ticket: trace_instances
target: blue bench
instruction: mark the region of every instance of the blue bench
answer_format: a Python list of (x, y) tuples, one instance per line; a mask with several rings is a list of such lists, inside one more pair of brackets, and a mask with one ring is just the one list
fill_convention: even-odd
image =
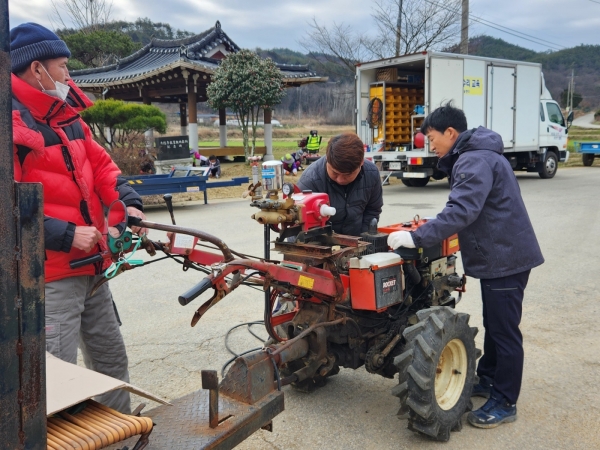
[(249, 183), (249, 177), (237, 177), (230, 180), (208, 181), (207, 167), (175, 166), (169, 174), (148, 175), (128, 176), (124, 177), (137, 193), (142, 196), (153, 195), (159, 195), (168, 193), (199, 192), (204, 192), (204, 204), (207, 204), (207, 190), (211, 188), (237, 186), (239, 186), (245, 183)]

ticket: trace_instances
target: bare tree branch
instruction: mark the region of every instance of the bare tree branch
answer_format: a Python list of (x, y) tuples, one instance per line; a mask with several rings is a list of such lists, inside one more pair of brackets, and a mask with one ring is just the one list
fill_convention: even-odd
[(329, 28), (319, 24), (314, 17), (312, 23), (309, 24), (311, 28), (307, 37), (299, 42), (302, 47), (316, 60), (318, 64), (323, 65), (324, 61), (338, 65), (346, 75), (350, 74), (353, 75), (355, 71), (355, 64), (363, 60), (371, 54), (365, 46), (365, 38), (352, 27), (343, 23), (335, 23)]
[(307, 37), (298, 43), (323, 67), (329, 64), (328, 70), (333, 65), (337, 65), (344, 76), (354, 75), (356, 63), (374, 59), (380, 59), (427, 50), (449, 45), (451, 41), (456, 39), (460, 32), (460, 22), (461, 0), (373, 0), (373, 15), (376, 25), (376, 31), (373, 36), (361, 33), (351, 26), (343, 23), (334, 23), (330, 26), (321, 25), (314, 17), (310, 25), (310, 30)]
[[(378, 34), (366, 43), (370, 51), (380, 58), (390, 57), (398, 54), (396, 50), (396, 40), (400, 38), (400, 54), (409, 54), (448, 44), (450, 40), (455, 39), (460, 31), (460, 20), (461, 0), (439, 0), (435, 2), (424, 0), (375, 0), (373, 17), (377, 23)], [(399, 21), (398, 13), (402, 13)]]
[(53, 11), (52, 17), (50, 18), (53, 24), (60, 24), (62, 28), (69, 28), (65, 22), (72, 22), (72, 28), (88, 31), (96, 31), (110, 21), (112, 10), (112, 0), (51, 0)]

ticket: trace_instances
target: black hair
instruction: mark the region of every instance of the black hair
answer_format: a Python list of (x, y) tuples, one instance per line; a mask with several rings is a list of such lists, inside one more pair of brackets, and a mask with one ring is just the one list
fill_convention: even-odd
[(333, 137), (328, 143), (326, 151), (326, 157), (327, 161), (335, 170), (345, 174), (351, 173), (358, 169), (362, 164), (364, 160), (364, 144), (356, 134), (347, 132)]
[(464, 112), (460, 109), (453, 106), (451, 100), (447, 103), (439, 107), (427, 116), (420, 127), (422, 132), (426, 135), (429, 131), (434, 130), (443, 133), (450, 127), (454, 128), (457, 132), (461, 133), (467, 130), (467, 121)]
[(215, 160), (217, 159), (215, 155), (210, 155), (209, 158), (209, 160)]

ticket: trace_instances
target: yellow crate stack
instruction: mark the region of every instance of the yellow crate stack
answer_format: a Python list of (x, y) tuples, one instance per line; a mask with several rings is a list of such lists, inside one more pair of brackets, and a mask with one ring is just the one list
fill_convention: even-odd
[[(385, 130), (385, 136), (378, 136), (384, 139), (388, 148), (394, 144), (405, 144), (411, 142), (411, 116), (416, 105), (422, 105), (424, 101), (424, 97), (423, 88), (413, 87), (407, 87), (384, 85), (376, 85), (370, 87), (370, 95), (371, 99), (375, 97), (382, 99), (385, 92), (385, 108), (384, 112)], [(423, 119), (421, 118), (415, 120), (414, 127), (419, 127)]]

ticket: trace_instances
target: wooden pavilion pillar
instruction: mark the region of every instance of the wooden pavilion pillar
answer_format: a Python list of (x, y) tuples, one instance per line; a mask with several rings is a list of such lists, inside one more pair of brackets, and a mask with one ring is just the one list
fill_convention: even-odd
[(226, 147), (227, 145), (227, 138), (226, 115), (226, 111), (224, 108), (220, 108), (222, 109), (219, 109), (219, 129), (220, 147)]
[(195, 152), (198, 148), (198, 134), (197, 111), (196, 81), (198, 77), (198, 74), (194, 74), (187, 79), (188, 86), (188, 125), (189, 145)]
[(264, 138), (266, 150), (266, 153), (263, 158), (264, 161), (269, 161), (274, 159), (273, 153), (272, 142), (272, 122), (271, 124), (272, 116), (272, 110), (267, 108), (264, 111)]
[(179, 104), (180, 112), (180, 119), (181, 135), (187, 135), (187, 110), (186, 103), (182, 102)]
[[(145, 140), (145, 146), (146, 150), (153, 148), (154, 144), (154, 137), (153, 128), (149, 128), (144, 134)], [(143, 104), (146, 105), (151, 105), (151, 100), (149, 96), (148, 96), (146, 92), (143, 92), (142, 96)]]

